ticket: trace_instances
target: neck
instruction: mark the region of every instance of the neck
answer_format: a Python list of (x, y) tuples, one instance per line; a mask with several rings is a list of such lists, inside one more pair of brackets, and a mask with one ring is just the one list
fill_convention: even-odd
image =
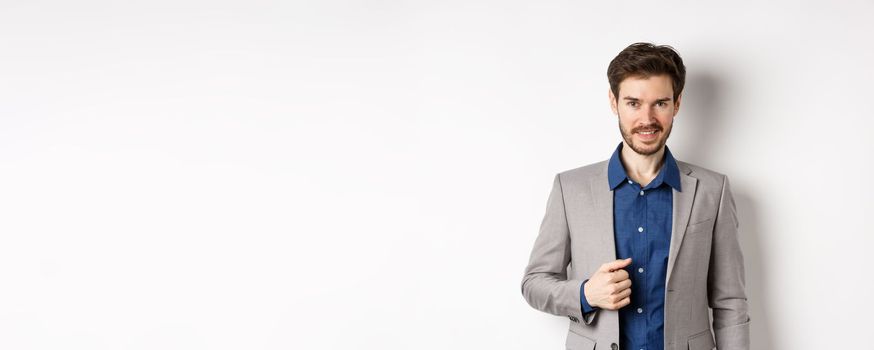
[(665, 147), (661, 147), (657, 152), (651, 155), (642, 155), (637, 153), (630, 148), (628, 144), (623, 142), (623, 146), (620, 153), (620, 159), (625, 169), (628, 176), (634, 181), (644, 186), (654, 179), (657, 175), (663, 163)]

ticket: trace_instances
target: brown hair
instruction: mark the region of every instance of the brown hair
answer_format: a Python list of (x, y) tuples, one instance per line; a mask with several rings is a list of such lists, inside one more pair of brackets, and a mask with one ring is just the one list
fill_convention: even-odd
[(666, 74), (671, 77), (673, 86), (673, 98), (675, 103), (683, 89), (685, 80), (685, 67), (680, 56), (671, 46), (663, 45), (657, 46), (650, 43), (633, 43), (620, 52), (609, 64), (607, 74), (610, 87), (615, 97), (619, 99), (619, 85), (625, 78), (633, 77), (647, 78), (651, 76)]

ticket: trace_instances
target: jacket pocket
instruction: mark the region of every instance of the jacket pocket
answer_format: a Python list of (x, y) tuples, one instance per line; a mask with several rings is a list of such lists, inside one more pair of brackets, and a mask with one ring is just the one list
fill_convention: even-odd
[(594, 350), (596, 343), (593, 339), (579, 334), (571, 330), (569, 330), (566, 341), (566, 350)]
[(704, 220), (693, 223), (688, 225), (686, 229), (686, 233), (695, 232), (712, 232), (714, 222), (714, 218), (710, 218)]
[(714, 341), (710, 330), (708, 330), (701, 332), (689, 337), (688, 342), (688, 350), (711, 350), (715, 348)]

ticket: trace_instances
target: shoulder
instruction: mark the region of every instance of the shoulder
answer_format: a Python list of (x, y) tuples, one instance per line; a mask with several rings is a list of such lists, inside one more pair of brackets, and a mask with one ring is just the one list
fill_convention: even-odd
[(554, 186), (560, 187), (563, 192), (567, 194), (582, 193), (588, 193), (590, 190), (590, 185), (594, 179), (601, 181), (607, 186), (607, 168), (608, 160), (598, 162), (563, 171), (556, 174), (554, 181)]
[(724, 184), (727, 180), (727, 175), (721, 172), (683, 161), (676, 160), (681, 173), (696, 178), (698, 181), (698, 185), (703, 188), (711, 188), (717, 190), (721, 190)]
[(559, 172), (557, 176), (563, 182), (576, 182), (586, 180), (594, 177), (603, 175), (606, 176), (606, 172), (608, 160), (598, 162), (594, 163), (563, 171)]

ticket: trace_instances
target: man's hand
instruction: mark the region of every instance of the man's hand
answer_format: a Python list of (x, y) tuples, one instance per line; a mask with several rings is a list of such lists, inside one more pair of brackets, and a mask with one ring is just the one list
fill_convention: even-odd
[(591, 306), (611, 310), (617, 310), (629, 304), (631, 291), (631, 281), (628, 274), (623, 268), (631, 264), (631, 257), (623, 260), (617, 260), (603, 264), (588, 281), (584, 284), (584, 292), (586, 300)]

